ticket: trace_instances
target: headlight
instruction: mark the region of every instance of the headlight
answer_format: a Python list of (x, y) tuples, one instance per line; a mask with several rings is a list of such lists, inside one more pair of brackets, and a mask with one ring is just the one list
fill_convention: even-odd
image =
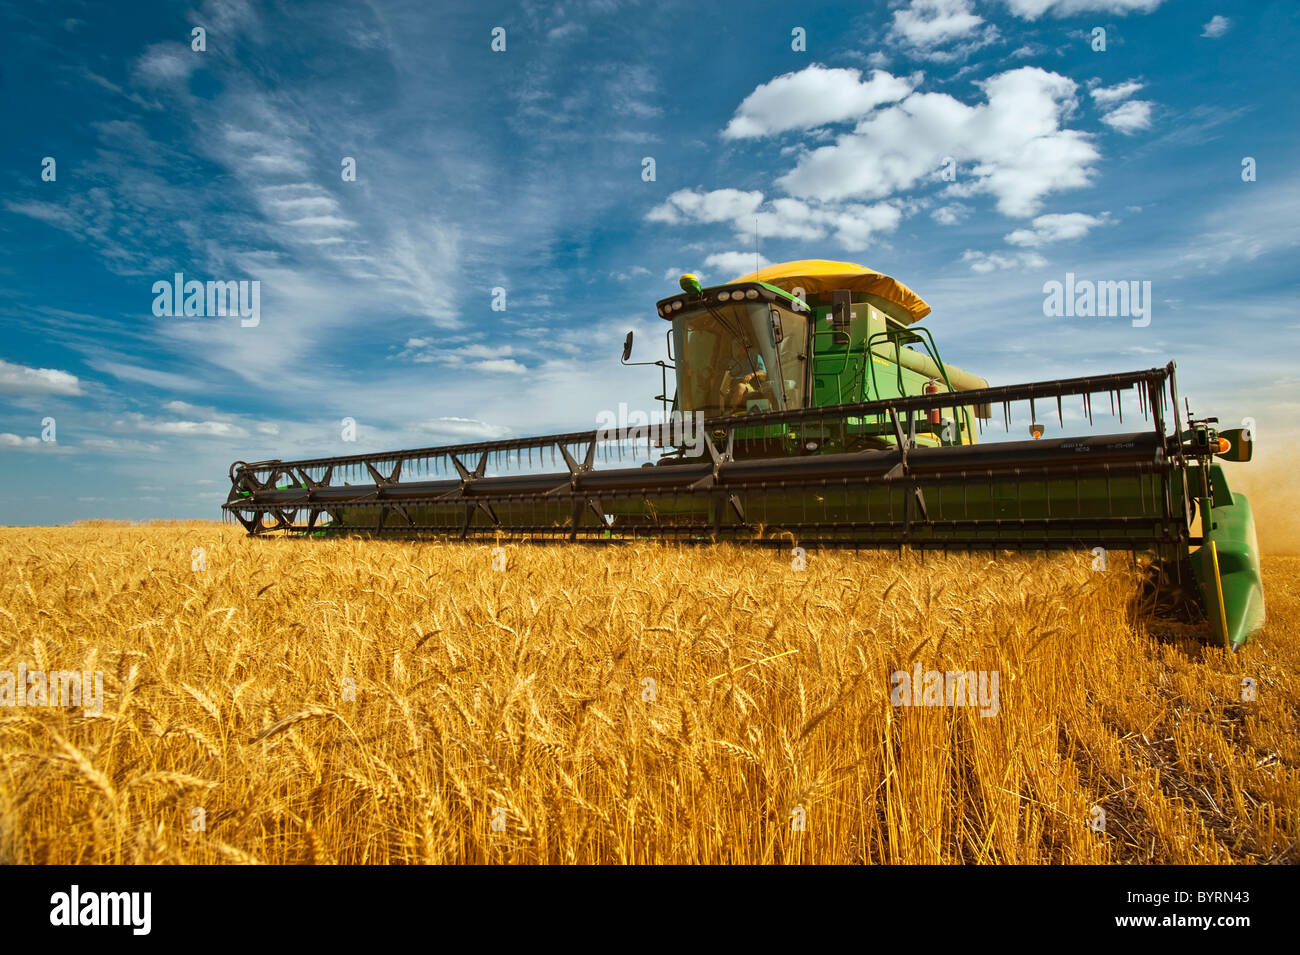
[(727, 291), (724, 291), (719, 293), (717, 297), (719, 301), (723, 301), (724, 302), (730, 300), (731, 296), (731, 292)]
[(755, 289), (750, 289), (745, 292), (746, 298), (753, 300), (758, 298), (760, 293)]

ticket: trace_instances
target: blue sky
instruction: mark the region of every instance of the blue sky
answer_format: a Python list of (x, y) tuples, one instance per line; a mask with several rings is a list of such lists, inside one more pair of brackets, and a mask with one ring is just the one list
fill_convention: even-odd
[[(1300, 194), (1295, 58), (1300, 14), (1291, 2), (1240, 4), (1139, 0), (916, 0), (883, 4), (746, 3), (744, 13), (688, 3), (249, 4), (223, 0), (201, 4), (0, 3), (3, 140), (0, 156), (0, 523), (52, 523), (85, 518), (218, 517), (230, 461), (343, 453), (592, 427), (599, 409), (651, 406), (658, 374), (617, 364), (621, 337), (634, 328), (642, 361), (662, 355), (664, 325), (652, 308), (688, 269), (715, 283), (736, 277), (759, 261), (820, 257), (856, 261), (896, 276), (927, 298), (943, 357), (996, 383), (1179, 363), (1180, 384), (1200, 412), (1288, 428), (1298, 410)], [(1152, 282), (1153, 319), (1045, 317), (1043, 284), (1066, 276)], [(260, 319), (155, 316), (153, 285), (179, 271), (188, 279), (260, 282)], [(342, 441), (341, 418), (356, 419), (357, 442)], [(356, 160), (356, 181), (341, 177), (344, 156)], [(492, 50), (493, 28), (505, 28), (505, 51)], [(1255, 160), (1255, 181), (1242, 181), (1243, 158)], [(192, 50), (192, 28), (204, 28), (205, 50)], [(505, 311), (491, 308), (496, 287), (506, 289)], [(58, 440), (40, 440), (48, 417)]]

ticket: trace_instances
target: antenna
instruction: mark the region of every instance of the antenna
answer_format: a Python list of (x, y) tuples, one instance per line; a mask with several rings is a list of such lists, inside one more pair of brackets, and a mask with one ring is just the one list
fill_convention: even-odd
[(755, 274), (760, 270), (760, 263), (758, 239), (758, 218), (756, 215), (755, 220), (754, 245), (755, 257)]

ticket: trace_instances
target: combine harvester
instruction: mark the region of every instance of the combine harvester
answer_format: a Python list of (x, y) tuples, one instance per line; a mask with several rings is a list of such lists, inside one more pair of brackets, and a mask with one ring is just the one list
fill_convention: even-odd
[[(1230, 490), (1218, 458), (1249, 461), (1252, 435), (1241, 430), (1218, 431), (1216, 418), (1180, 420), (1174, 367), (997, 387), (942, 360), (932, 334), (917, 324), (931, 309), (914, 291), (888, 276), (854, 264), (812, 260), (773, 265), (724, 285), (702, 288), (693, 275), (682, 276), (682, 293), (658, 302), (658, 314), (668, 322), (668, 362), (631, 362), (632, 334), (627, 334), (622, 361), (661, 369), (664, 428), (643, 415), (625, 431), (606, 429), (370, 454), (232, 464), (226, 509), (252, 534), (331, 535), (349, 533), (501, 539), (744, 541), (789, 545), (962, 550), (1105, 549), (1149, 554), (1174, 590), (1191, 574), (1216, 641), (1237, 649), (1264, 626), (1264, 605), (1253, 517), (1246, 497)], [(1065, 398), (1092, 424), (1095, 401), (1109, 402), (1111, 416), (1142, 418), (1144, 431), (1046, 439), (1040, 413), (1065, 428)], [(1009, 436), (1013, 405), (1029, 412), (1031, 439), (978, 443), (995, 414)], [(667, 398), (669, 370), (676, 374), (676, 394)]]

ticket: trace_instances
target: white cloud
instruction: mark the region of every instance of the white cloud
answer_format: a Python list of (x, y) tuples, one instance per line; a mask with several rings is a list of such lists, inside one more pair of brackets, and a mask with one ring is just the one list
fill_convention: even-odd
[(982, 27), (986, 21), (973, 13), (972, 0), (912, 0), (908, 5), (894, 11), (888, 38), (892, 44), (908, 48), (912, 54), (931, 60), (949, 61), (964, 57), (999, 38), (997, 29), (991, 26)]
[(960, 203), (953, 203), (940, 206), (931, 211), (931, 217), (939, 224), (948, 226), (957, 225), (970, 215), (972, 208)]
[(908, 6), (894, 11), (892, 33), (917, 47), (930, 47), (945, 43), (968, 35), (975, 31), (984, 21), (972, 12), (970, 0), (912, 0)]
[(1152, 102), (1137, 100), (1131, 100), (1103, 115), (1102, 121), (1122, 133), (1129, 135), (1150, 127), (1151, 123)]
[(0, 448), (24, 450), (32, 450), (40, 447), (43, 443), (39, 438), (31, 436), (21, 436), (10, 433), (0, 433)]
[(1231, 23), (1230, 19), (1221, 15), (1216, 15), (1204, 25), (1203, 30), (1202, 37), (1211, 38), (1217, 38), (1222, 36), (1230, 29)]
[(124, 418), (117, 421), (116, 426), (121, 429), (163, 435), (199, 437), (239, 438), (249, 438), (248, 430), (229, 421), (207, 420), (168, 420), (148, 418), (138, 413), (129, 413)]
[(550, 29), (547, 34), (547, 39), (553, 41), (584, 33), (586, 32), (586, 28), (583, 24), (576, 22), (568, 22)]
[(1003, 270), (1019, 270), (1044, 267), (1048, 262), (1040, 255), (1032, 252), (988, 253), (976, 250), (966, 250), (962, 256), (962, 261), (970, 263), (971, 270), (980, 274)]
[(1049, 214), (1036, 217), (1032, 222), (1032, 229), (1015, 230), (1004, 238), (1009, 244), (1025, 247), (1035, 247), (1050, 243), (1084, 237), (1092, 228), (1109, 222), (1108, 215), (1094, 216), (1082, 213), (1067, 213), (1063, 214)]
[(171, 86), (183, 84), (198, 65), (204, 53), (193, 51), (186, 45), (170, 42), (155, 44), (147, 48), (134, 65), (135, 78), (146, 86)]
[(54, 369), (29, 367), (0, 360), (0, 393), (27, 395), (53, 395), (72, 396), (82, 394), (78, 378), (70, 373)]
[(642, 266), (636, 265), (621, 271), (611, 273), (611, 277), (618, 281), (627, 281), (635, 278), (647, 276), (651, 274), (650, 270)]
[(1097, 86), (1095, 79), (1091, 85), (1090, 96), (1103, 113), (1101, 118), (1102, 122), (1123, 133), (1130, 134), (1150, 127), (1153, 103), (1149, 101), (1129, 99), (1136, 93), (1144, 88), (1144, 84), (1134, 80), (1130, 80), (1108, 87)]
[(495, 374), (520, 374), (527, 371), (527, 367), (512, 359), (500, 359), (474, 362), (470, 367), (475, 370)]
[(408, 357), (416, 363), (434, 363), (456, 367), (474, 367), (484, 371), (503, 370), (523, 370), (523, 366), (513, 362), (502, 362), (500, 370), (491, 364), (516, 353), (511, 345), (493, 346), (477, 343), (450, 348), (422, 338), (410, 338), (406, 343), (406, 347), (397, 357)]
[(947, 94), (913, 93), (897, 105), (875, 113), (833, 144), (808, 152), (778, 183), (794, 196), (829, 201), (852, 197), (881, 198), (913, 187), (924, 178), (936, 177), (946, 157), (970, 164), (960, 169), (958, 181), (948, 192), (959, 196), (983, 192), (994, 194), (1000, 211), (1011, 216), (1032, 216), (1049, 193), (1087, 185), (1099, 154), (1085, 133), (1060, 127), (1076, 106), (1076, 85), (1072, 79), (1034, 67), (1024, 67), (994, 76), (982, 84), (988, 102), (970, 107)]
[(763, 200), (762, 192), (749, 192), (728, 188), (706, 192), (684, 189), (672, 193), (665, 202), (653, 208), (645, 217), (650, 221), (676, 223), (684, 221), (707, 222), (722, 222), (753, 214)]
[(456, 354), (469, 358), (492, 359), (513, 355), (513, 347), (508, 345), (495, 347), (476, 343), (464, 346), (456, 350)]
[(860, 70), (813, 65), (801, 71), (785, 74), (759, 86), (744, 99), (722, 134), (727, 139), (753, 138), (795, 129), (810, 129), (830, 123), (842, 122), (866, 115), (879, 105), (897, 101), (911, 92), (915, 84), (910, 80), (896, 77), (882, 70), (873, 71), (869, 80), (862, 82)]
[(765, 257), (749, 252), (728, 251), (709, 255), (704, 261), (705, 266), (733, 278), (750, 273), (771, 264)]
[(1142, 83), (1131, 80), (1108, 87), (1094, 87), (1090, 89), (1090, 95), (1096, 104), (1103, 109), (1109, 109), (1129, 98), (1144, 87)]
[[(829, 205), (788, 198), (778, 198), (765, 203), (760, 192), (742, 193), (732, 189), (722, 189), (710, 193), (682, 190), (671, 195), (665, 203), (651, 210), (646, 219), (675, 223), (688, 222), (702, 224), (730, 221), (739, 241), (752, 241), (756, 228), (760, 237), (814, 241), (831, 236), (845, 249), (858, 250), (866, 248), (878, 233), (889, 233), (896, 229), (902, 218), (901, 210), (892, 203)], [(735, 215), (724, 215), (731, 210)], [(666, 278), (677, 277), (669, 273)]]
[(350, 220), (335, 216), (310, 216), (287, 221), (285, 225), (301, 228), (319, 228), (332, 229), (353, 227), (357, 224)]
[(1056, 17), (1065, 17), (1081, 13), (1107, 13), (1117, 15), (1125, 15), (1129, 13), (1148, 13), (1159, 7), (1163, 0), (1007, 0), (1007, 5), (1013, 14), (1032, 21), (1049, 14)]
[(470, 441), (491, 440), (505, 437), (510, 434), (510, 428), (490, 424), (481, 420), (461, 417), (441, 417), (423, 422), (419, 422), (416, 426), (419, 430), (448, 439), (458, 439), (456, 443), (465, 443), (465, 438)]
[[(97, 438), (80, 440), (77, 447), (84, 447), (101, 453), (139, 454), (158, 454), (162, 449), (160, 445), (129, 439)], [(163, 488), (151, 488), (156, 491)], [(146, 490), (150, 488), (140, 488)]]

